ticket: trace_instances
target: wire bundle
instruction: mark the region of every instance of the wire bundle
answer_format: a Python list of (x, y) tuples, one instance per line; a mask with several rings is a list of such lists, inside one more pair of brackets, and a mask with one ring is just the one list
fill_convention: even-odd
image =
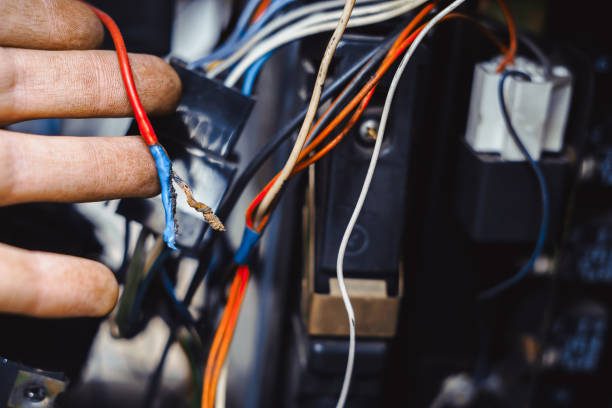
[[(434, 7), (435, 3), (425, 6), (404, 30), (399, 34), (380, 65), (372, 77), (330, 123), (318, 132), (330, 112), (337, 110), (347, 95), (344, 91), (333, 101), (314, 126), (307, 125), (309, 130), (305, 137), (299, 135), (289, 160), (283, 170), (276, 175), (252, 201), (245, 214), (247, 230), (258, 236), (263, 232), (273, 208), (273, 204), (280, 194), (284, 181), (290, 177), (295, 175), (320, 159), (338, 144), (358, 121), (368, 104), (379, 81), (389, 68), (416, 38), (420, 42), (425, 35), (420, 32), (426, 28), (428, 30), (444, 18), (451, 17), (467, 17), (458, 13), (449, 14), (465, 0), (461, 0), (454, 3), (431, 20), (428, 24), (415, 29), (420, 22)], [(355, 321), (350, 302), (343, 280), (342, 261), (347, 242), (358, 215), (374, 171), (375, 158), (370, 168), (359, 202), (348, 226), (339, 251), (337, 269), (338, 279), (350, 322), (350, 336), (349, 357), (345, 379), (338, 406), (343, 406), (348, 392), (354, 357), (355, 335)], [(391, 96), (386, 105), (381, 126), (383, 133), (397, 79), (390, 90)], [(338, 126), (346, 121), (344, 128), (323, 146), (323, 143)], [(509, 52), (487, 29), (479, 26), (499, 45), (502, 52)], [(376, 142), (379, 151), (383, 138), (379, 136), (381, 140)], [(415, 49), (410, 49), (408, 60)], [(375, 157), (379, 154), (375, 146)], [(353, 116), (346, 120), (351, 111)], [(308, 140), (304, 145), (301, 140)], [(353, 85), (352, 81), (347, 88)]]
[[(342, 11), (338, 9), (345, 2), (337, 0), (318, 2), (302, 6), (274, 19), (270, 19), (291, 2), (291, 0), (273, 0), (266, 11), (251, 26), (237, 34), (231, 36), (229, 40), (210, 55), (191, 64), (191, 67), (206, 67), (209, 77), (216, 77), (231, 68), (224, 83), (228, 86), (234, 86), (243, 75), (256, 63), (278, 48), (295, 40), (320, 33), (335, 30), (337, 20), (342, 16)], [(392, 19), (408, 12), (426, 2), (426, 0), (390, 0), (379, 2), (372, 0), (361, 0), (354, 8), (348, 27), (355, 27), (369, 25)], [(247, 20), (246, 15), (252, 10), (246, 6), (240, 21)]]
[(216, 390), (220, 374), (225, 362), (226, 357), (229, 349), (249, 278), (249, 268), (246, 266), (239, 266), (237, 270), (231, 286), (225, 310), (216, 332), (209, 354), (204, 375), (203, 391), (201, 405), (202, 408), (213, 408), (215, 404), (215, 400)]
[[(423, 4), (427, 0), (394, 0), (361, 6), (374, 0), (364, 0), (355, 8), (355, 0), (346, 0), (344, 10), (333, 10), (343, 3), (335, 0), (305, 5), (276, 19), (271, 20), (281, 9), (290, 4), (293, 0), (250, 0), (228, 42), (207, 57), (194, 63), (191, 67), (207, 65), (210, 76), (216, 76), (232, 67), (224, 83), (233, 87), (246, 71), (243, 93), (250, 94), (258, 71), (275, 49), (289, 42), (305, 36), (335, 29), (322, 60), (308, 109), (303, 112), (303, 123), (292, 151), (284, 167), (262, 190), (251, 203), (245, 215), (246, 225), (245, 236), (236, 258), (237, 268), (230, 290), (226, 306), (214, 337), (204, 373), (201, 407), (213, 407), (219, 378), (225, 362), (249, 279), (248, 257), (267, 223), (286, 181), (326, 155), (345, 137), (358, 121), (367, 107), (380, 80), (396, 60), (410, 47), (399, 66), (389, 89), (370, 164), (363, 187), (339, 248), (337, 260), (337, 277), (349, 320), (349, 356), (343, 385), (337, 407), (344, 407), (351, 379), (355, 348), (355, 317), (344, 282), (343, 259), (347, 243), (368, 191), (379, 154), (394, 93), (403, 71), (418, 45), (433, 26), (444, 19), (452, 17), (470, 18), (461, 14), (450, 12), (466, 0), (456, 0), (427, 23), (417, 28), (418, 24), (433, 10), (437, 2), (425, 6), (397, 37), (383, 56), (378, 60), (381, 48), (373, 52), (346, 87), (333, 101), (313, 126), (328, 70), (335, 49), (346, 27), (372, 24), (399, 16)], [(157, 139), (136, 92), (124, 44), (117, 27), (109, 16), (98, 10), (94, 9), (111, 33), (116, 46), (123, 77), (141, 134), (149, 146), (155, 159), (162, 190), (162, 198), (166, 212), (166, 227), (163, 240), (174, 249), (173, 195), (171, 162)], [(516, 35), (513, 24), (508, 23), (511, 45), (506, 49), (485, 27), (484, 32), (497, 44), (505, 55), (498, 70), (502, 70), (513, 61), (516, 50)], [(177, 179), (193, 207), (212, 219), (214, 215), (209, 207), (195, 201), (188, 186)], [(380, 65), (373, 75), (351, 99), (347, 101), (369, 71), (371, 65), (381, 60)], [(190, 317), (183, 304), (174, 297), (178, 312)], [(165, 274), (161, 277), (166, 288), (172, 289), (168, 278)], [(498, 0), (508, 20), (509, 14), (502, 0)]]
[[(390, 49), (377, 71), (353, 98), (327, 126), (316, 135), (311, 131), (308, 135), (310, 142), (299, 152), (296, 164), (292, 166), (290, 176), (295, 175), (319, 160), (341, 141), (359, 119), (367, 106), (371, 98), (377, 84), (392, 64), (403, 52), (418, 34), (422, 27), (412, 33), (418, 23), (434, 8), (432, 3), (421, 10), (414, 19), (399, 35)], [(250, 204), (245, 215), (247, 227), (261, 233), (269, 219), (271, 208), (259, 208), (265, 197), (270, 194), (268, 201), (271, 202), (275, 200), (278, 192), (271, 191), (274, 184), (282, 174), (278, 173), (261, 191)], [(347, 117), (352, 111), (353, 114), (344, 127), (338, 134), (318, 151), (314, 152), (326, 139)], [(312, 129), (316, 130), (329, 112), (339, 106), (340, 95), (330, 105)], [(258, 211), (257, 216), (253, 217), (256, 210)]]

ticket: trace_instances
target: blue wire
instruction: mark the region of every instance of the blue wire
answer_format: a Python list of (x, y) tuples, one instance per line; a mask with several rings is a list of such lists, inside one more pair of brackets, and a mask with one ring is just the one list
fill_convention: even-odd
[(247, 41), (261, 29), (275, 14), (281, 10), (286, 6), (292, 3), (297, 0), (274, 0), (269, 6), (263, 14), (252, 24), (248, 28), (245, 33), (240, 40), (240, 46), (244, 44)]
[(175, 293), (175, 289), (170, 280), (164, 267), (161, 267), (160, 273), (165, 292), (169, 297), (173, 304), (176, 310), (181, 316), (185, 322), (191, 325), (196, 324), (191, 314), (183, 302), (182, 302), (177, 298)]
[(242, 36), (243, 32), (247, 27), (252, 16), (259, 4), (261, 0), (249, 0), (245, 6), (233, 31), (228, 38), (225, 43), (208, 55), (188, 65), (188, 68), (193, 68), (201, 66), (206, 63), (225, 58), (235, 50), (238, 42)]
[(176, 237), (174, 217), (174, 204), (172, 194), (172, 182), (171, 178), (172, 164), (163, 147), (158, 144), (150, 146), (150, 151), (155, 161), (158, 175), (161, 187), (161, 196), (163, 207), (165, 211), (165, 227), (163, 233), (163, 239), (169, 248), (177, 250), (175, 243)]
[(245, 76), (242, 89), (242, 93), (247, 96), (251, 95), (257, 77), (259, 72), (265, 63), (272, 55), (273, 51), (271, 51), (261, 57), (252, 64), (248, 69), (245, 74)]
[[(225, 58), (232, 54), (251, 38), (279, 11), (286, 6), (297, 0), (277, 0), (273, 1), (259, 19), (249, 26), (249, 21), (260, 1), (255, 1), (251, 0), (245, 8), (234, 30), (226, 42), (210, 54), (189, 64), (187, 68), (193, 69), (214, 61)], [(248, 25), (248, 28), (244, 30)]]
[(537, 178), (540, 190), (541, 198), (541, 207), (542, 217), (538, 239), (535, 247), (529, 260), (517, 274), (494, 287), (483, 292), (478, 296), (478, 300), (482, 301), (497, 296), (509, 288), (515, 285), (525, 278), (531, 270), (536, 260), (541, 253), (547, 237), (550, 207), (546, 181), (539, 165), (534, 160), (519, 137), (511, 121), (504, 98), (504, 84), (507, 78), (511, 76), (517, 76), (528, 81), (532, 81), (528, 74), (518, 71), (506, 71), (501, 76), (498, 87), (498, 97), (503, 117), (512, 138), (516, 144), (528, 161)]

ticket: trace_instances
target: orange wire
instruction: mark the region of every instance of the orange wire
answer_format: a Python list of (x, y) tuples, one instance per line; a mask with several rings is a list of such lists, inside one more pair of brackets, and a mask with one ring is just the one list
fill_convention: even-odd
[[(402, 32), (398, 37), (389, 51), (376, 73), (353, 99), (329, 125), (313, 140), (301, 151), (298, 160), (302, 160), (320, 144), (357, 105), (374, 87), (393, 62), (414, 39), (425, 25), (423, 25), (414, 33), (407, 38), (406, 37), (410, 32), (431, 10), (435, 5), (435, 3), (424, 7)], [(278, 174), (270, 181), (252, 202), (245, 214), (247, 227), (253, 228), (252, 219), (252, 213), (256, 207), (267, 193), (276, 178)], [(261, 233), (269, 217), (269, 213), (262, 220), (256, 230)], [(351, 128), (341, 131), (343, 137)], [(326, 151), (328, 151), (342, 139), (340, 138)], [(338, 98), (329, 106), (328, 110), (334, 105)], [(359, 116), (354, 116), (356, 121)], [(316, 124), (313, 129), (317, 127)]]
[[(394, 61), (408, 46), (420, 32), (426, 24), (423, 25), (402, 42), (402, 43), (395, 51), (392, 58), (385, 59), (375, 74), (359, 92), (327, 126), (321, 133), (312, 143), (319, 143), (327, 137), (346, 117), (361, 101), (378, 82)], [(257, 231), (262, 231), (268, 218), (266, 216), (256, 228)], [(255, 198), (261, 200), (267, 191), (265, 189)], [(248, 211), (254, 208), (255, 200), (247, 211), (247, 220), (253, 218), (249, 217)], [(305, 149), (312, 151), (308, 145)]]
[[(425, 17), (435, 4), (430, 4), (422, 9), (421, 11), (402, 32), (389, 51), (375, 75), (354, 98), (328, 126), (300, 152), (299, 160), (301, 161), (318, 146), (353, 109), (360, 102), (367, 100), (353, 115), (343, 130), (329, 143), (305, 162), (298, 164), (292, 173), (294, 175), (303, 170), (309, 165), (317, 161), (337, 145), (354, 125), (362, 114), (376, 85), (381, 77), (418, 34), (424, 25), (406, 39), (406, 37), (421, 19)], [(504, 46), (491, 31), (477, 21), (468, 16), (458, 13), (454, 13), (443, 19), (456, 18), (462, 18), (476, 25), (495, 45), (499, 47), (501, 52), (509, 56), (510, 50)], [(246, 212), (247, 225), (252, 229), (252, 212), (261, 201), (278, 175), (265, 187), (253, 201)], [(256, 228), (258, 232), (262, 231), (269, 217), (269, 213)]]
[(360, 105), (342, 131), (331, 141), (319, 151), (300, 164), (293, 170), (292, 175), (293, 176), (297, 174), (312, 164), (316, 162), (336, 146), (353, 127), (360, 118), (365, 110), (376, 88), (374, 86), (362, 101)]
[(437, 0), (426, 6), (416, 15), (404, 29), (400, 34), (388, 52), (386, 58), (393, 54), (405, 39), (414, 29), (418, 23), (420, 23), (423, 18), (432, 11), (439, 1)]
[(217, 361), (211, 382), (211, 389), (209, 394), (208, 407), (213, 408), (214, 406), (217, 385), (221, 370), (223, 367), (233, 336), (238, 317), (240, 312), (241, 306), (246, 290), (249, 278), (249, 267), (241, 265), (238, 269), (236, 276), (240, 276), (241, 283), (235, 303), (231, 308), (230, 313), (231, 314), (227, 329), (225, 334), (218, 354)]
[(235, 303), (239, 290), (240, 281), (242, 276), (240, 274), (236, 274), (232, 283), (226, 307), (220, 323), (216, 331), (215, 335), (209, 354), (206, 365), (203, 384), (203, 392), (201, 404), (201, 408), (206, 408), (207, 406), (208, 397), (211, 392), (212, 375), (214, 371), (217, 361), (217, 355), (223, 339), (228, 327), (231, 314), (231, 308)]
[(266, 10), (270, 4), (272, 0), (262, 0), (259, 4), (253, 15), (251, 19), (251, 24), (257, 21)]
[(504, 0), (496, 0), (501, 9), (504, 15), (508, 29), (510, 41), (509, 49), (507, 53), (505, 58), (501, 61), (497, 69), (497, 73), (503, 72), (506, 66), (510, 64), (514, 63), (514, 59), (517, 51), (517, 39), (516, 28), (514, 20), (512, 15), (509, 9)]

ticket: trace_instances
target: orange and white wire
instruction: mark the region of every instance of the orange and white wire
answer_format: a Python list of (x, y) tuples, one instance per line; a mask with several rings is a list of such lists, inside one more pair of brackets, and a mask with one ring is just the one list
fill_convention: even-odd
[(232, 283), (227, 303), (220, 323), (218, 327), (210, 350), (205, 369), (203, 385), (203, 392), (201, 402), (201, 408), (213, 408), (215, 404), (217, 386), (221, 372), (223, 368), (233, 336), (239, 314), (246, 290), (249, 278), (249, 267), (241, 265), (237, 270)]
[(299, 132), (294, 146), (285, 165), (281, 171), (279, 176), (272, 185), (269, 192), (263, 199), (257, 209), (256, 220), (259, 221), (267, 215), (268, 210), (281, 190), (285, 182), (290, 176), (292, 171), (298, 161), (299, 155), (306, 141), (315, 117), (319, 104), (322, 91), (333, 56), (348, 24), (353, 8), (355, 4), (355, 0), (346, 0), (341, 16), (325, 50), (318, 72), (306, 115)]

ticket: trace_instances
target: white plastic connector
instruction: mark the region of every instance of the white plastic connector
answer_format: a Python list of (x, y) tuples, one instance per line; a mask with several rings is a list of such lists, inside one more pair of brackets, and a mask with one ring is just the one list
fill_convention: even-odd
[[(531, 77), (532, 81), (512, 80), (506, 81), (505, 99), (512, 122), (525, 146), (535, 160), (539, 159), (542, 151), (561, 152), (563, 145), (563, 139), (571, 100), (572, 80), (569, 70), (562, 66), (555, 66), (550, 77), (546, 77), (542, 67), (522, 57), (517, 57), (514, 66), (509, 68), (525, 72)], [(498, 86), (501, 75), (495, 72), (501, 58), (500, 56), (490, 61), (480, 63), (475, 66), (470, 107), (466, 131), (466, 140), (475, 151), (483, 153), (499, 153), (503, 159), (511, 161), (520, 161), (525, 159), (509, 134), (503, 119), (498, 99)]]

